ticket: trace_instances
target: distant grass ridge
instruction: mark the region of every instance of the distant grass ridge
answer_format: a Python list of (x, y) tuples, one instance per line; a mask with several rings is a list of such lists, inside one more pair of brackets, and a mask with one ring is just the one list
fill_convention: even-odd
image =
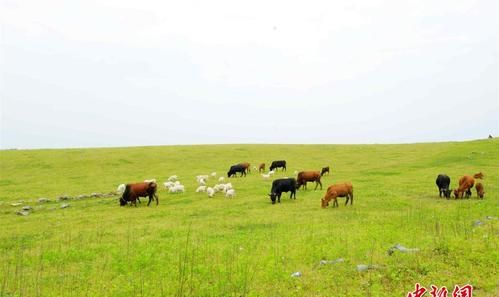
[[(432, 284), (449, 287), (471, 283), (476, 296), (499, 296), (497, 277), (499, 258), (498, 236), (499, 208), (499, 140), (490, 139), (481, 141), (392, 145), (212, 145), (50, 150), (0, 150), (0, 296), (406, 296), (417, 281), (428, 288)], [(290, 200), (285, 192), (279, 205), (271, 205), (268, 195), (271, 184), (254, 171), (246, 177), (227, 179), (226, 173), (230, 165), (245, 161), (256, 165), (284, 158), (288, 164), (287, 172), (277, 171), (275, 178), (294, 176), (294, 170), (318, 170), (329, 165), (332, 173), (322, 178), (323, 191), (297, 191), (297, 200)], [(120, 207), (116, 198), (93, 198), (65, 201), (70, 207), (61, 210), (57, 196), (113, 192), (120, 183), (136, 182), (155, 177), (161, 185), (159, 206)], [(451, 186), (455, 188), (460, 175), (484, 172), (485, 200), (477, 200), (475, 190), (470, 200), (439, 199), (435, 179), (440, 172), (451, 176)], [(194, 192), (197, 186), (194, 176), (214, 172), (234, 185), (237, 197), (229, 200), (219, 194), (212, 198)], [(343, 198), (338, 209), (320, 209), (320, 202), (329, 184), (351, 180), (354, 187), (354, 205), (345, 207)], [(172, 174), (177, 174), (188, 191), (184, 194), (167, 194), (161, 183)], [(9, 205), (22, 200), (35, 209), (26, 217), (14, 215), (19, 208)], [(421, 250), (415, 253), (386, 253), (396, 243)], [(357, 264), (375, 264), (380, 268), (364, 272), (356, 272)], [(319, 265), (320, 260), (334, 260), (339, 258), (345, 261), (334, 264)], [(42, 204), (36, 202), (39, 197), (50, 198), (53, 202)], [(290, 274), (301, 271), (302, 277), (294, 278)], [(210, 179), (207, 184), (212, 185), (217, 181)]]

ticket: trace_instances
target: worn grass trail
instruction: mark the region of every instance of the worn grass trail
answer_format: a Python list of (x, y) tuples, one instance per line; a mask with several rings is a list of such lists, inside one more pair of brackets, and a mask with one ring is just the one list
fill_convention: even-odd
[[(0, 296), (406, 296), (417, 281), (428, 288), (432, 284), (449, 288), (469, 283), (475, 286), (475, 296), (499, 296), (497, 274), (499, 259), (498, 247), (499, 187), (499, 140), (490, 140), (455, 143), (388, 145), (241, 145), (177, 146), (92, 149), (0, 151)], [(210, 200), (205, 194), (195, 193), (195, 175), (213, 172), (224, 176), (230, 164), (247, 161), (254, 165), (277, 159), (287, 159), (289, 171), (276, 173), (276, 177), (293, 176), (293, 171), (331, 166), (331, 175), (323, 178), (324, 190), (298, 191), (296, 201), (284, 193), (281, 205), (271, 205), (268, 197), (271, 181), (265, 181), (254, 171), (245, 178), (230, 179), (236, 190), (235, 199), (226, 199), (220, 193)], [(117, 200), (111, 198), (72, 200), (70, 208), (60, 209), (58, 201), (39, 205), (35, 199), (115, 191), (117, 184), (155, 178), (160, 182), (176, 173), (188, 191), (184, 194), (169, 194), (163, 189), (159, 192), (160, 206), (119, 207)], [(456, 200), (439, 199), (435, 179), (440, 172), (451, 176), (451, 186), (455, 187), (459, 176), (484, 171), (485, 200), (477, 200), (474, 190), (472, 200)], [(338, 209), (320, 209), (320, 200), (329, 184), (350, 180), (354, 186), (354, 205), (346, 207), (342, 198)], [(389, 257), (387, 250), (396, 243), (419, 248), (420, 252), (407, 254), (396, 252)], [(9, 205), (21, 199), (35, 210), (26, 218), (13, 214), (20, 208)], [(356, 272), (357, 264), (377, 264), (380, 268), (364, 272)], [(344, 258), (342, 263), (320, 266), (320, 259), (332, 260)], [(302, 277), (292, 278), (291, 273), (301, 271)], [(474, 227), (478, 219), (482, 224)]]

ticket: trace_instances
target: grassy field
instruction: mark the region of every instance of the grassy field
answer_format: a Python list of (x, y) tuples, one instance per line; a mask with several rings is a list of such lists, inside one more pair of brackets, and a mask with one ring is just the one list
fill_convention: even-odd
[[(449, 297), (455, 285), (473, 284), (475, 296), (499, 296), (498, 266), (499, 182), (499, 140), (489, 140), (453, 143), (393, 145), (241, 145), (177, 146), (89, 149), (0, 151), (0, 296), (406, 296), (418, 281), (427, 288), (432, 284), (449, 288)], [(210, 200), (205, 194), (195, 193), (196, 175), (216, 172), (225, 175), (230, 164), (246, 161), (256, 164), (286, 158), (289, 171), (276, 173), (276, 177), (293, 176), (293, 172), (331, 166), (331, 175), (323, 178), (324, 190), (299, 190), (296, 201), (284, 194), (281, 204), (272, 205), (268, 197), (271, 181), (265, 181), (254, 171), (245, 178), (231, 178), (237, 194), (234, 199), (226, 199), (220, 193)], [(162, 188), (159, 192), (160, 206), (119, 207), (117, 198), (94, 198), (57, 202), (56, 197), (114, 191), (118, 184), (154, 178), (161, 182), (176, 173), (188, 191), (184, 194), (169, 194)], [(460, 176), (484, 171), (485, 200), (477, 200), (475, 190), (470, 200), (439, 199), (435, 179), (440, 172), (451, 176), (451, 186), (455, 187)], [(339, 208), (321, 209), (320, 202), (328, 184), (350, 180), (354, 187), (354, 205), (345, 207), (341, 198)], [(419, 248), (420, 252), (387, 254), (387, 249), (398, 243), (411, 248)], [(10, 205), (21, 200), (35, 209), (28, 217), (15, 215), (21, 206)], [(358, 272), (358, 264), (378, 265), (376, 269)], [(319, 266), (320, 260), (334, 260), (339, 258), (345, 262)], [(42, 196), (54, 201), (42, 204), (36, 201)], [(60, 209), (62, 202), (71, 204), (69, 208)], [(300, 271), (302, 277), (291, 277), (292, 273)]]

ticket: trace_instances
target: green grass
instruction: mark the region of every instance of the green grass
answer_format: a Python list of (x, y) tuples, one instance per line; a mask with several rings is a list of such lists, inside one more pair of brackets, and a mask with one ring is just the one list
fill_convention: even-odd
[[(387, 145), (240, 145), (176, 146), (88, 149), (0, 151), (0, 296), (406, 296), (417, 281), (427, 288), (432, 284), (449, 288), (469, 283), (474, 286), (474, 296), (498, 296), (498, 220), (487, 220), (487, 216), (499, 217), (499, 140), (490, 140), (454, 143)], [(288, 173), (277, 172), (276, 177), (293, 176), (293, 170), (319, 169), (327, 165), (331, 166), (331, 175), (323, 178), (324, 190), (298, 191), (296, 201), (284, 194), (280, 205), (271, 205), (268, 195), (271, 181), (264, 181), (255, 171), (244, 178), (231, 179), (238, 195), (230, 201), (219, 194), (210, 200), (205, 194), (193, 193), (197, 185), (194, 176), (214, 171), (224, 176), (230, 164), (247, 161), (254, 165), (277, 159), (287, 159)], [(160, 182), (176, 173), (188, 191), (184, 194), (174, 195), (160, 189), (160, 206), (119, 207), (116, 198), (93, 198), (69, 201), (71, 207), (61, 210), (59, 201), (39, 205), (36, 198), (45, 197), (55, 200), (60, 195), (74, 196), (96, 192), (108, 193), (115, 190), (118, 184), (155, 178)], [(460, 175), (484, 172), (485, 200), (477, 200), (475, 191), (470, 200), (439, 199), (435, 179), (439, 173), (448, 173), (454, 188)], [(329, 184), (350, 180), (354, 186), (354, 206), (345, 207), (341, 198), (339, 208), (320, 209), (320, 200)], [(419, 253), (387, 255), (387, 250), (396, 243), (421, 249)], [(25, 217), (14, 215), (19, 208), (9, 205), (20, 200), (35, 208), (31, 215)], [(356, 264), (378, 264), (381, 269), (364, 272), (356, 272)], [(332, 260), (344, 257), (344, 263), (319, 266), (320, 259)], [(303, 273), (301, 278), (289, 277), (295, 270)], [(473, 227), (475, 220), (481, 220), (484, 225)]]

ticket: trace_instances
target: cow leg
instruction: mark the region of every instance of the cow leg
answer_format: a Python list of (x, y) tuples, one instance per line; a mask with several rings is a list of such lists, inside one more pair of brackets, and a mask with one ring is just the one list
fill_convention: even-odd
[(338, 207), (338, 203), (337, 198), (337, 197), (334, 198), (333, 207), (333, 208)]
[(350, 196), (350, 205), (354, 204), (353, 203), (353, 193), (351, 193)]
[(280, 201), (281, 195), (281, 194), (280, 192), (277, 196), (278, 198), (278, 203), (282, 202)]
[(148, 197), (149, 199), (147, 206), (150, 206), (150, 204), (153, 199), (152, 193), (151, 195), (150, 193)]
[(159, 198), (155, 193), (154, 196), (156, 200), (156, 205), (159, 205)]

